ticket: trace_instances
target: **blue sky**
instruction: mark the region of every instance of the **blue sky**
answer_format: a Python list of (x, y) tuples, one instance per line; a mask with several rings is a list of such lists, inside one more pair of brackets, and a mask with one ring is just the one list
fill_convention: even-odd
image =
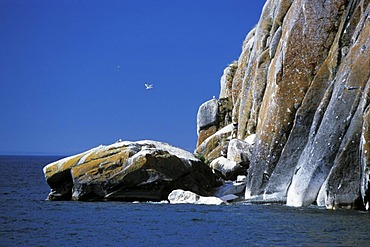
[[(200, 104), (219, 94), (221, 76), (225, 67), (234, 60), (238, 59), (245, 36), (257, 23), (265, 1), (231, 0), (137, 0), (133, 1), (55, 0), (0, 0), (0, 154), (49, 154), (68, 155), (78, 153), (102, 144), (110, 144), (119, 139), (132, 141), (146, 139), (162, 141), (192, 151), (196, 144), (196, 115)], [(154, 84), (153, 90), (145, 90), (144, 82)]]

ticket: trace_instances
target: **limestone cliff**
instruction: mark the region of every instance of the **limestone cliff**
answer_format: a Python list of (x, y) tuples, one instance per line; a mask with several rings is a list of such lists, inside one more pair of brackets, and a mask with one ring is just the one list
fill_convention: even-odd
[(198, 147), (196, 152), (211, 161), (220, 156), (229, 156), (225, 152), (230, 139), (244, 140), (254, 134), (256, 138), (250, 157), (247, 173), (247, 185), (245, 195), (246, 199), (283, 202), (293, 206), (302, 206), (314, 203), (331, 208), (369, 208), (370, 138), (369, 124), (370, 120), (369, 106), (370, 96), (370, 11), (369, 0), (337, 0), (333, 1), (315, 0), (268, 0), (264, 7), (258, 24), (246, 37), (239, 60), (227, 67), (221, 80), (220, 99), (205, 103), (198, 113)]

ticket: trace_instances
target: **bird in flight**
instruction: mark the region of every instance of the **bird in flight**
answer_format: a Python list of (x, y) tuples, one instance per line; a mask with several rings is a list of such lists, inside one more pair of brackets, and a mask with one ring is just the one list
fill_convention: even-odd
[(152, 89), (153, 88), (153, 84), (148, 84), (146, 83), (144, 84), (147, 90)]

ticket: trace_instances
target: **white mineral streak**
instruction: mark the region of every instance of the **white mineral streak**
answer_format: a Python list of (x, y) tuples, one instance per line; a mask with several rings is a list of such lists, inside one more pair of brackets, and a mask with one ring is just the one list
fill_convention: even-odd
[[(59, 169), (67, 162), (72, 159), (82, 154), (77, 154), (75, 155), (66, 157), (62, 159), (49, 164), (44, 167), (43, 170), (44, 174), (46, 174), (46, 171), (51, 167), (57, 165), (58, 170)], [(82, 153), (84, 156), (88, 154), (93, 150), (95, 150), (100, 147), (97, 147), (95, 148)]]
[(246, 137), (248, 138), (245, 139), (245, 143), (246, 142), (251, 145), (254, 145), (256, 138), (256, 134), (252, 134)]
[(321, 187), (319, 192), (317, 198), (316, 202), (319, 207), (323, 207), (326, 206), (327, 194), (326, 190), (327, 182), (327, 178)]
[(307, 169), (307, 166), (302, 166), (296, 173), (293, 177), (292, 182), (288, 190), (287, 197), (287, 205), (290, 206), (297, 207), (306, 206), (310, 204), (315, 201), (316, 201), (317, 195), (322, 185), (326, 178), (326, 174), (323, 173), (317, 174), (314, 177), (311, 173), (313, 172), (309, 169)]
[(79, 161), (76, 165), (79, 165), (85, 163), (86, 159), (93, 153), (96, 151), (101, 151), (107, 148), (108, 146), (101, 145), (97, 147), (89, 150), (83, 153), (86, 153), (81, 157)]
[[(178, 157), (179, 158), (190, 167), (191, 167), (191, 161), (198, 161), (198, 159), (191, 153), (187, 151), (173, 146), (166, 143), (149, 140), (142, 140), (135, 143), (145, 146), (149, 146), (153, 145), (156, 147), (153, 149), (160, 149), (166, 151), (170, 154)], [(149, 150), (154, 150), (150, 148), (149, 148)]]

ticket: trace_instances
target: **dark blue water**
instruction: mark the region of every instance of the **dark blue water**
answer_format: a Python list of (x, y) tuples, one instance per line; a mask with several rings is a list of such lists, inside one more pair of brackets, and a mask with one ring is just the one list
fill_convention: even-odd
[(272, 246), (370, 246), (369, 234), (370, 224), (370, 213), (347, 210), (330, 211), (314, 207), (304, 208), (292, 208), (281, 205), (257, 205), (239, 204), (216, 206), (155, 204), (145, 203), (140, 204), (116, 202), (53, 202), (45, 200), (50, 189), (45, 182), (42, 171), (43, 166), (60, 157), (12, 157), (0, 156), (0, 246), (207, 246), (258, 246), (265, 245)]

